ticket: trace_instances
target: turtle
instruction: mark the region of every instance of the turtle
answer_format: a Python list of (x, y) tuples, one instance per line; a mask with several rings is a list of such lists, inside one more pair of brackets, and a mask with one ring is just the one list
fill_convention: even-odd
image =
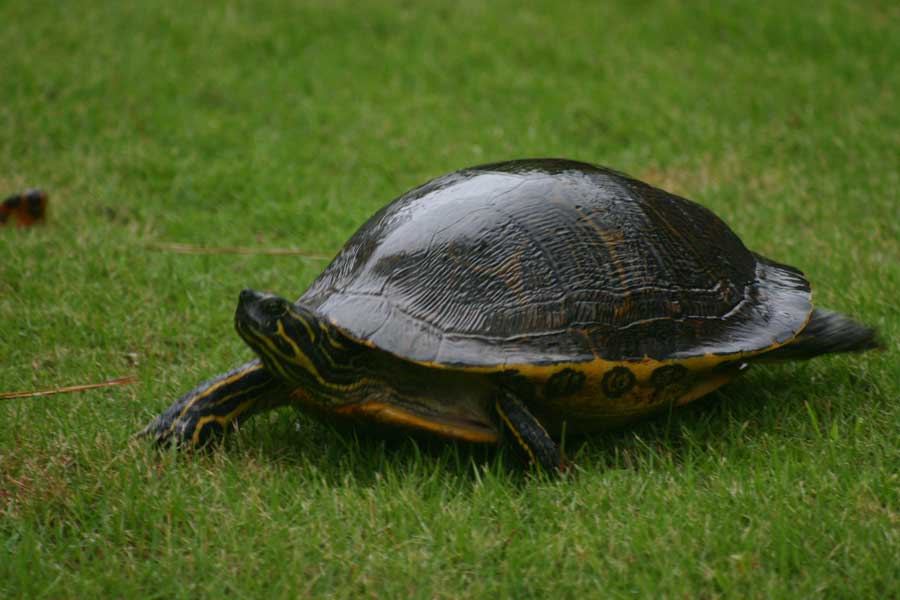
[(839, 313), (813, 306), (810, 285), (801, 271), (751, 252), (721, 219), (701, 205), (606, 167), (563, 159), (523, 159), (465, 168), (432, 180), (404, 194), (378, 211), (357, 231), (296, 302), (250, 289), (240, 291), (234, 322), (236, 331), (257, 357), (188, 391), (143, 430), (159, 443), (191, 448), (205, 445), (252, 415), (287, 403), (312, 414), (389, 431), (423, 432), (472, 443), (496, 444), (509, 439), (536, 468), (553, 473), (568, 466), (557, 441), (561, 434), (587, 434), (689, 403), (718, 389), (756, 363), (808, 358), (829, 353), (867, 350), (879, 346), (875, 330)]

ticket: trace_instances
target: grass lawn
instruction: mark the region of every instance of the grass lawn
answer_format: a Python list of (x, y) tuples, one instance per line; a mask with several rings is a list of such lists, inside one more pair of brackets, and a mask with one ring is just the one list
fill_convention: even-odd
[[(483, 3), (293, 2), (54, 2), (0, 1), (0, 197), (37, 185), (50, 193), (49, 222), (41, 228), (0, 228), (0, 391), (52, 388), (137, 374), (138, 385), (50, 397), (0, 401), (0, 596), (37, 598), (253, 596), (523, 597), (888, 598), (900, 591), (900, 308), (900, 98), (900, 11), (893, 2), (710, 3), (691, 8), (681, 2)], [(757, 369), (690, 408), (626, 429), (566, 442), (578, 476), (561, 482), (529, 477), (511, 451), (348, 434), (285, 409), (259, 418), (212, 452), (190, 456), (158, 451), (130, 437), (185, 390), (251, 356), (230, 325), (237, 294), (245, 285), (297, 298), (327, 262), (293, 256), (187, 255), (153, 249), (158, 243), (303, 249), (331, 256), (372, 212), (410, 187), (465, 165), (526, 156), (561, 156), (606, 164), (696, 200), (723, 216), (753, 250), (803, 269), (814, 283), (817, 304), (848, 313), (882, 330), (886, 351)]]

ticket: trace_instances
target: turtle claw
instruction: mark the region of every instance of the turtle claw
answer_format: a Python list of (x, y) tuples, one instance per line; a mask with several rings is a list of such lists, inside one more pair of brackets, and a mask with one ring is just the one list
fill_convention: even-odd
[(151, 439), (155, 446), (165, 448), (174, 446), (179, 449), (186, 449), (194, 446), (188, 433), (191, 428), (189, 420), (167, 418), (171, 410), (179, 404), (177, 403), (134, 435), (135, 438), (144, 439)]

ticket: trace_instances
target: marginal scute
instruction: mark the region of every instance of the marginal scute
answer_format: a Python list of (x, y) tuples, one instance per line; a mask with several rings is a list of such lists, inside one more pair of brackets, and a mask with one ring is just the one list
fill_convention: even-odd
[(620, 366), (612, 369), (604, 375), (601, 384), (603, 391), (607, 398), (615, 399), (621, 397), (632, 389), (636, 382), (636, 378), (632, 371), (626, 367)]
[(565, 160), (530, 160), (473, 167), (441, 177), (408, 192), (378, 212), (354, 235), (299, 302), (357, 340), (414, 362), (465, 368), (523, 365), (681, 359), (710, 354), (753, 353), (791, 339), (803, 326), (811, 309), (809, 287), (801, 272), (750, 253), (723, 221), (701, 206), (606, 168)]
[(687, 369), (682, 365), (675, 364), (658, 367), (651, 375), (650, 382), (654, 388), (661, 389), (673, 384), (680, 382), (687, 375)]
[(674, 404), (688, 392), (691, 387), (688, 380), (688, 369), (679, 364), (673, 364), (660, 367), (655, 370), (650, 377), (650, 384), (654, 389), (652, 397), (654, 403), (663, 404)]
[(583, 387), (586, 377), (583, 372), (570, 368), (566, 368), (550, 376), (544, 387), (544, 396), (549, 399), (566, 397), (576, 393)]

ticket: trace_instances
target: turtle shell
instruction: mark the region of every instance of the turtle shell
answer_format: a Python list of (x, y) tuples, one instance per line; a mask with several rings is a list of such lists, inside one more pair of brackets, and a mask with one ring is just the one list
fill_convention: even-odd
[(444, 175), (406, 193), (379, 211), (356, 233), (298, 301), (357, 340), (412, 361), (458, 367), (499, 367), (518, 364), (544, 365), (590, 361), (668, 360), (708, 355), (753, 354), (788, 342), (804, 327), (811, 310), (810, 287), (801, 272), (751, 253), (721, 219), (704, 207), (607, 168), (560, 159), (519, 160), (475, 167)]

